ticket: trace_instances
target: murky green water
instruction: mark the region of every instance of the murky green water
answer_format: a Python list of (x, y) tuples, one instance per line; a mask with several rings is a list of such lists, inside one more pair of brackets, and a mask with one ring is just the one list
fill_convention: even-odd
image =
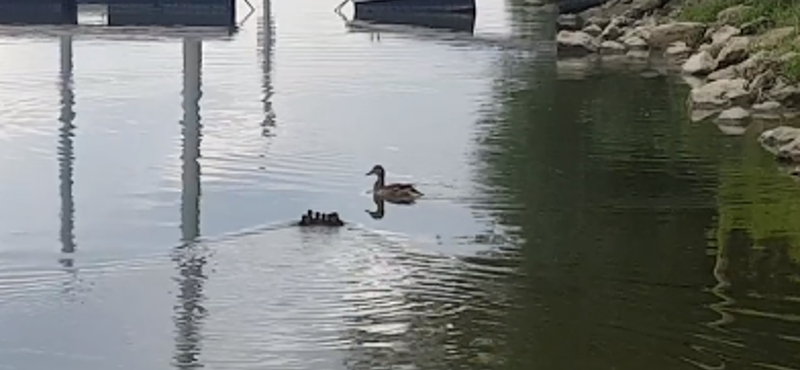
[[(552, 15), (495, 1), (481, 3), (474, 37), (391, 28), (378, 35), (346, 28), (326, 1), (257, 3), (258, 12), (235, 36), (108, 36), (0, 29), (0, 274), (0, 369), (142, 369), (146, 368), (289, 369), (798, 369), (800, 356), (800, 189), (755, 142), (759, 124), (736, 137), (710, 123), (690, 124), (684, 103), (688, 87), (657, 62), (606, 60), (598, 66), (552, 59)], [(387, 167), (390, 181), (415, 181), (426, 196), (413, 207), (374, 203), (368, 192), (373, 180), (363, 175), (377, 162)], [(350, 225), (338, 230), (305, 230), (288, 225), (308, 208), (338, 211)]]

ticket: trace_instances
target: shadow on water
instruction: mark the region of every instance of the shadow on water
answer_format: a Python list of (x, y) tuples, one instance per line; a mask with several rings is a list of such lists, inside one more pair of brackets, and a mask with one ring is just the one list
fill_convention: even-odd
[(175, 322), (177, 333), (176, 343), (175, 366), (180, 369), (191, 369), (204, 367), (198, 357), (201, 350), (201, 333), (202, 321), (205, 317), (203, 285), (207, 277), (203, 269), (206, 263), (206, 257), (203, 250), (196, 242), (200, 234), (200, 198), (201, 194), (200, 167), (198, 160), (200, 156), (201, 128), (199, 106), (201, 95), (202, 40), (197, 38), (185, 38), (183, 44), (183, 56), (184, 60), (183, 75), (183, 118), (181, 122), (183, 135), (182, 156), (181, 242), (174, 252), (174, 259), (178, 264), (179, 304), (175, 306)]
[[(757, 151), (755, 138), (744, 139), (753, 149), (736, 152), (714, 126), (689, 126), (683, 102), (688, 88), (661, 74), (645, 80), (636, 72), (610, 70), (559, 79), (558, 64), (510, 56), (500, 60), (494, 98), (486, 104), (479, 126), (476, 179), (485, 195), (474, 207), (492, 214), (523, 241), (512, 252), (519, 269), (509, 279), (509, 304), (503, 309), (508, 331), (504, 334), (505, 368), (534, 367), (552, 369), (586, 369), (797, 368), (800, 339), (800, 320), (795, 313), (800, 305), (800, 246), (800, 229), (797, 224), (799, 188), (789, 180), (781, 181), (768, 159)], [(740, 164), (741, 158), (757, 158), (760, 163)]]

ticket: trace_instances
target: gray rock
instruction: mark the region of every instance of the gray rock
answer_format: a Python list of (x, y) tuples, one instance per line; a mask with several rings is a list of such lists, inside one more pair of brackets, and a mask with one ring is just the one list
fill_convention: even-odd
[(601, 28), (597, 25), (589, 25), (583, 29), (583, 31), (591, 36), (596, 37), (600, 36), (601, 33), (602, 35), (603, 29)]
[(780, 102), (783, 105), (790, 108), (800, 108), (800, 87), (788, 85), (780, 83), (776, 83), (776, 85), (769, 91), (768, 96), (769, 96), (776, 101)]
[(773, 101), (766, 101), (768, 102), (759, 103), (752, 106), (753, 111), (763, 112), (767, 112), (779, 110), (783, 107), (782, 106), (779, 102)]
[(800, 160), (800, 128), (796, 128), (787, 126), (780, 126), (776, 128), (762, 132), (759, 136), (758, 140), (764, 149), (782, 159), (795, 162)]
[(691, 54), (691, 50), (685, 42), (681, 41), (677, 41), (669, 45), (665, 51), (665, 55), (672, 57), (683, 57)]
[(633, 49), (644, 49), (647, 47), (647, 43), (641, 38), (637, 36), (633, 36), (626, 38), (622, 41), (628, 48)]
[(740, 78), (714, 81), (697, 88), (692, 89), (689, 96), (689, 102), (694, 109), (707, 109), (724, 108), (733, 105), (741, 106), (744, 105), (750, 105), (752, 98), (751, 93), (745, 89), (747, 81)]
[(748, 79), (752, 79), (766, 71), (776, 68), (778, 62), (768, 53), (764, 51), (760, 51), (760, 52), (753, 54), (746, 60), (736, 66), (737, 71), (741, 77)]
[(659, 25), (655, 27), (650, 31), (651, 35), (648, 41), (650, 46), (654, 48), (664, 49), (676, 41), (683, 41), (692, 48), (699, 44), (703, 37), (706, 29), (706, 24), (695, 22), (676, 22)]
[(600, 37), (605, 40), (615, 40), (619, 38), (622, 34), (622, 30), (615, 24), (609, 24), (603, 31)]
[(708, 52), (702, 51), (692, 56), (687, 60), (686, 60), (682, 66), (682, 71), (689, 74), (694, 75), (705, 75), (713, 71), (716, 67), (716, 63), (715, 61)]
[(708, 80), (713, 81), (727, 79), (733, 79), (738, 77), (738, 70), (737, 66), (730, 66), (725, 68), (717, 70), (713, 72), (707, 76)]
[(625, 53), (626, 49), (625, 45), (616, 41), (612, 41), (608, 40), (610, 41), (605, 41), (601, 43), (600, 47), (601, 51), (606, 54), (618, 54)]
[(611, 19), (607, 17), (597, 16), (592, 16), (587, 19), (585, 23), (588, 24), (592, 25), (596, 25), (601, 28), (604, 29), (611, 23)]
[(634, 59), (645, 59), (649, 58), (650, 54), (649, 51), (642, 49), (632, 49), (634, 50), (629, 50), (626, 54), (627, 57)]
[(738, 36), (736, 37), (732, 37), (722, 49), (716, 59), (717, 68), (722, 68), (742, 62), (749, 57), (751, 39), (746, 36)]
[(584, 55), (596, 52), (597, 50), (597, 46), (591, 35), (581, 31), (568, 31), (564, 30), (559, 32), (556, 37), (558, 52), (571, 55)]
[(693, 122), (698, 122), (706, 120), (718, 114), (721, 111), (718, 109), (695, 109), (690, 111), (690, 120)]
[(777, 78), (776, 73), (772, 70), (766, 70), (766, 71), (758, 75), (747, 83), (746, 88), (747, 89), (757, 94), (759, 97), (763, 95), (764, 92), (770, 89), (775, 86)]
[(711, 43), (714, 44), (724, 44), (728, 42), (731, 38), (740, 35), (741, 31), (740, 29), (729, 25), (724, 25), (715, 31), (710, 35)]

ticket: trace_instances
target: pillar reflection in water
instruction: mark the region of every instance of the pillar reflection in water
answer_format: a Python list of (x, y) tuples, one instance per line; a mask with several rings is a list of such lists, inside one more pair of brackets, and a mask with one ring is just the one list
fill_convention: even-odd
[(175, 367), (181, 369), (191, 369), (203, 367), (198, 359), (201, 348), (201, 322), (206, 313), (202, 306), (203, 296), (203, 284), (206, 277), (203, 271), (206, 259), (195, 243), (200, 234), (199, 224), (200, 168), (198, 160), (200, 155), (201, 127), (199, 109), (199, 102), (201, 95), (202, 40), (194, 38), (186, 38), (183, 42), (183, 118), (181, 122), (183, 139), (182, 156), (181, 242), (175, 253), (175, 261), (178, 262), (179, 278), (178, 303), (175, 308), (176, 342)]
[[(61, 204), (60, 209), (60, 241), (62, 246), (61, 253), (71, 254), (75, 251), (74, 230), (74, 201), (72, 192), (74, 159), (73, 149), (74, 123), (75, 113), (73, 109), (75, 101), (73, 86), (73, 68), (72, 35), (62, 35), (59, 40), (60, 48), (60, 72), (59, 79), (61, 111), (59, 117), (61, 124), (59, 135), (58, 155), (59, 167), (60, 195)], [(73, 266), (73, 258), (64, 255), (59, 261), (63, 266), (69, 268)]]
[(264, 113), (264, 119), (262, 123), (262, 136), (269, 137), (275, 135), (271, 132), (275, 125), (275, 116), (270, 99), (273, 93), (271, 81), (272, 63), (272, 55), (274, 44), (274, 27), (271, 12), (271, 0), (263, 0), (263, 9), (261, 23), (261, 48), (262, 53), (261, 57), (262, 69), (262, 88), (263, 96), (262, 100)]

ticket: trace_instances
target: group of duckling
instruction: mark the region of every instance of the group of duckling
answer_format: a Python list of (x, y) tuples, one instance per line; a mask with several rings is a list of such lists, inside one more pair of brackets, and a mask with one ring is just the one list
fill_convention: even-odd
[(344, 222), (339, 218), (338, 212), (326, 213), (314, 212), (308, 209), (306, 214), (302, 215), (300, 222), (297, 224), (300, 226), (343, 226)]
[[(398, 183), (386, 184), (385, 180), (386, 172), (382, 165), (376, 165), (365, 175), (376, 175), (377, 179), (373, 186), (373, 197), (377, 199), (399, 204), (411, 204), (418, 198), (425, 195), (419, 191), (411, 183)], [(299, 226), (327, 226), (334, 227), (343, 226), (344, 222), (339, 217), (337, 212), (327, 214), (308, 210), (306, 214), (302, 215)]]

